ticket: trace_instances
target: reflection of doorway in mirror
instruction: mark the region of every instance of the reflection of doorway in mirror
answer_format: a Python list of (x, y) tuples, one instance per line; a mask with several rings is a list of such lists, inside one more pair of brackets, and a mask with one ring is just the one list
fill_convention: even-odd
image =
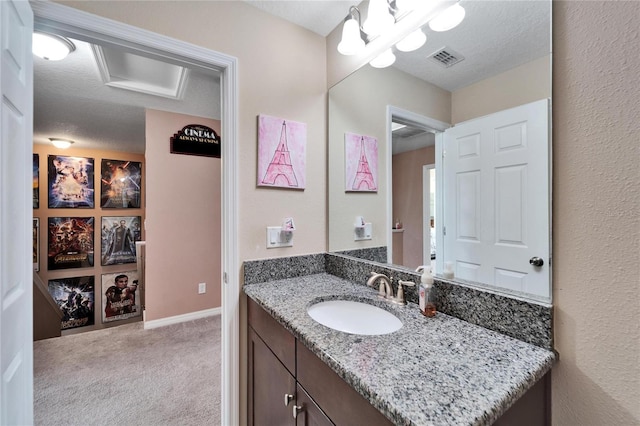
[(436, 173), (435, 164), (423, 165), (423, 186), (422, 184), (423, 193), (423, 265), (431, 265), (431, 271), (435, 271), (436, 247), (436, 234), (435, 230), (436, 216)]

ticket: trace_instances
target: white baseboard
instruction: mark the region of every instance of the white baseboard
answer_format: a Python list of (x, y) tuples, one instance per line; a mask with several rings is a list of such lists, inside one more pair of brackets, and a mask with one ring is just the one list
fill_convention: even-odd
[(203, 318), (217, 315), (221, 315), (222, 310), (221, 306), (217, 308), (208, 309), (190, 313), (173, 316), (156, 320), (152, 320), (148, 321), (144, 320), (144, 329), (151, 329), (165, 326), (189, 321)]

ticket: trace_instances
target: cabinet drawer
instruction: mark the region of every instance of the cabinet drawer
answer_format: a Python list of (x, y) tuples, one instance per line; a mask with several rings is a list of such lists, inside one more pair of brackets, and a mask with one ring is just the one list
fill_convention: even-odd
[(248, 323), (263, 340), (284, 366), (288, 369), (291, 374), (295, 374), (295, 337), (285, 329), (261, 307), (251, 299), (247, 297), (248, 319)]
[(297, 341), (297, 381), (313, 398), (335, 425), (392, 425), (392, 423), (315, 355), (301, 343)]

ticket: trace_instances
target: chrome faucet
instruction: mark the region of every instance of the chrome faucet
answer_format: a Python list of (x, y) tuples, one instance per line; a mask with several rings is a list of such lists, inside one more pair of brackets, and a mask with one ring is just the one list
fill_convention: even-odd
[(380, 282), (379, 287), (379, 291), (378, 296), (382, 298), (388, 299), (393, 299), (393, 290), (391, 284), (391, 279), (384, 274), (381, 273), (371, 272), (370, 277), (367, 282), (367, 285), (372, 287), (377, 283), (375, 282)]

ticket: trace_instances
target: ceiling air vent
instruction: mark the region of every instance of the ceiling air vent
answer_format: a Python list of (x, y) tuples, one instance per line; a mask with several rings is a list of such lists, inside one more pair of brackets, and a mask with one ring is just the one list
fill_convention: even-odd
[(428, 58), (434, 61), (447, 68), (448, 68), (463, 60), (464, 60), (464, 56), (456, 52), (448, 47), (444, 47), (431, 54)]

